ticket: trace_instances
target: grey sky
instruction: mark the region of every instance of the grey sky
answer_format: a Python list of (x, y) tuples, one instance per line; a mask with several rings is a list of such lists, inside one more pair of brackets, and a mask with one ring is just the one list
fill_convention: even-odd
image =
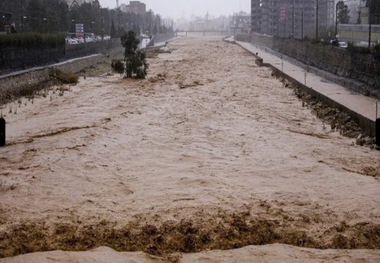
[[(199, 15), (206, 15), (207, 11), (209, 11), (209, 14), (213, 16), (218, 16), (224, 14), (228, 15), (241, 10), (246, 12), (250, 12), (250, 0), (139, 0), (146, 4), (148, 10), (151, 9), (157, 14), (159, 14), (165, 18), (166, 17), (179, 18), (183, 16), (188, 17), (192, 14)], [(116, 0), (98, 0), (103, 7), (114, 8), (116, 7)], [(129, 0), (119, 0), (119, 4), (129, 4)]]

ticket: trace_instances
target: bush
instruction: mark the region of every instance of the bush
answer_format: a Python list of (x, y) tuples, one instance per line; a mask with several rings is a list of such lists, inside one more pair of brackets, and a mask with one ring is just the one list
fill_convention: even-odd
[(347, 50), (351, 53), (368, 54), (370, 52), (368, 48), (366, 47), (362, 47), (356, 46), (353, 42), (349, 41), (347, 44)]
[(376, 44), (375, 44), (372, 50), (372, 52), (374, 56), (376, 59), (380, 60), (380, 44), (378, 43)]
[(18, 34), (12, 34), (0, 35), (0, 49), (11, 47), (18, 48), (28, 49), (37, 48), (51, 48), (64, 47), (65, 43), (64, 35), (58, 34), (50, 34), (28, 33), (20, 33), (22, 34), (16, 33)]
[(56, 69), (53, 69), (50, 75), (51, 77), (56, 79), (66, 84), (77, 84), (79, 79), (78, 75), (72, 72), (64, 72), (60, 70)]
[(114, 72), (121, 74), (123, 74), (125, 70), (125, 65), (123, 61), (119, 60), (116, 60), (112, 62), (111, 67), (113, 68)]

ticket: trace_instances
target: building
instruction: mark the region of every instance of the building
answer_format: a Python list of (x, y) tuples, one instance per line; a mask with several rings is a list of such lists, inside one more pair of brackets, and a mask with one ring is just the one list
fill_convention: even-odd
[(333, 1), (313, 0), (251, 0), (251, 30), (256, 33), (280, 37), (291, 37), (301, 39), (305, 37), (313, 38), (320, 34), (325, 35), (327, 32), (332, 30), (334, 25), (334, 11), (335, 5)]
[(130, 1), (129, 5), (125, 5), (125, 4), (120, 5), (120, 9), (124, 12), (129, 13), (133, 13), (142, 15), (146, 13), (146, 4), (142, 3), (139, 1)]
[(230, 30), (235, 33), (249, 33), (251, 30), (251, 15), (248, 14), (244, 12), (239, 12), (241, 13), (234, 14), (231, 19), (230, 22)]
[(79, 6), (86, 2), (92, 2), (92, 0), (65, 0), (63, 1), (67, 2), (68, 6), (71, 7), (77, 5)]

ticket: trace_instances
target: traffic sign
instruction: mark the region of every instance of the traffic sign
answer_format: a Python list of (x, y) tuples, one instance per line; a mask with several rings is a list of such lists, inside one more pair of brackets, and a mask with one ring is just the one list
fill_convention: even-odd
[(8, 20), (11, 20), (13, 18), (13, 14), (11, 13), (5, 13), (3, 17)]
[(76, 33), (84, 33), (84, 24), (77, 24), (75, 25)]

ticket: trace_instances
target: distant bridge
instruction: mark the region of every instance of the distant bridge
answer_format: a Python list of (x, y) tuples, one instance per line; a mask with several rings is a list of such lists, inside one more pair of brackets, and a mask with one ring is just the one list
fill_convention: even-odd
[(218, 35), (225, 36), (231, 35), (231, 32), (226, 30), (187, 30), (185, 31), (177, 31), (175, 32), (177, 36), (187, 36), (188, 34), (193, 35), (214, 36)]

